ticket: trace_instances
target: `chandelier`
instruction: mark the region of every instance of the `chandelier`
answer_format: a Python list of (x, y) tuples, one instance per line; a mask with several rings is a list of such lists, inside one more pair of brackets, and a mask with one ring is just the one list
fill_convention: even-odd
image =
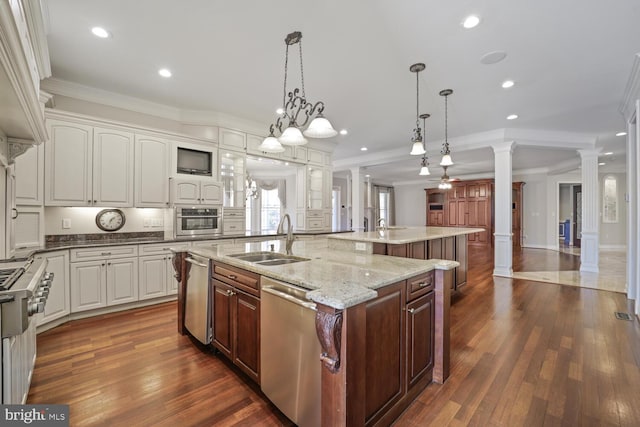
[[(263, 152), (276, 153), (285, 151), (283, 145), (304, 145), (309, 141), (304, 137), (319, 138), (327, 138), (336, 136), (337, 132), (323, 115), (325, 105), (321, 100), (315, 103), (307, 102), (304, 83), (302, 47), (302, 32), (296, 31), (287, 35), (285, 39), (286, 44), (282, 108), (280, 114), (275, 123), (270, 126), (269, 135), (261, 144), (259, 148)], [(299, 45), (301, 88), (296, 88), (292, 91), (287, 92), (287, 86), (289, 51), (289, 46)], [(305, 131), (300, 130), (309, 123)]]
[(448, 140), (448, 96), (452, 94), (453, 90), (449, 89), (445, 89), (441, 91), (440, 90), (439, 95), (445, 97), (445, 138), (441, 152), (443, 156), (440, 165), (445, 167), (445, 176), (446, 174), (446, 166), (454, 165), (450, 154), (450, 150)]
[(423, 143), (422, 135), (422, 131), (419, 125), (419, 73), (425, 69), (425, 63), (417, 63), (410, 66), (410, 71), (416, 74), (416, 126), (413, 131), (413, 137), (411, 138), (412, 146), (411, 150), (410, 155), (422, 155), (426, 153)]
[(452, 184), (450, 183), (450, 179), (448, 175), (447, 174), (447, 170), (448, 166), (443, 166), (444, 171), (440, 182), (438, 186), (439, 189), (448, 190), (452, 188)]
[(424, 147), (425, 151), (422, 158), (421, 163), (421, 168), (419, 174), (421, 176), (425, 176), (430, 175), (430, 172), (428, 166), (428, 158), (426, 154), (426, 119), (430, 117), (430, 114), (423, 113), (419, 117), (424, 120), (423, 121), (424, 137)]

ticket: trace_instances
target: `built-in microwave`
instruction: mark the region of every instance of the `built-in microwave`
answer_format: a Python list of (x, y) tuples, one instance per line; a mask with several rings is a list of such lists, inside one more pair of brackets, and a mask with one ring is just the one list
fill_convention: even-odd
[(198, 236), (209, 235), (214, 236), (222, 233), (222, 206), (178, 206), (176, 208), (175, 223), (176, 237), (185, 236)]

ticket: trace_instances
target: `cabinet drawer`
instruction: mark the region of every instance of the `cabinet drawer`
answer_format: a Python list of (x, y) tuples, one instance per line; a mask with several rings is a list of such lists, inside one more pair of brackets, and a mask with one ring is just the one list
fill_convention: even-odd
[(426, 294), (434, 289), (435, 280), (434, 279), (435, 275), (435, 271), (433, 270), (425, 274), (417, 276), (407, 280), (407, 290), (406, 294), (407, 302), (411, 301), (418, 297)]
[(182, 250), (186, 250), (190, 247), (190, 243), (186, 242), (179, 243), (175, 242), (166, 242), (168, 243), (143, 245), (139, 245), (139, 256), (150, 255), (165, 255), (171, 253), (170, 248), (178, 249)]
[(239, 269), (235, 267), (224, 264), (215, 263), (213, 267), (213, 273), (212, 277), (238, 288), (256, 296), (259, 296), (259, 288), (260, 276), (245, 270)]
[(95, 260), (127, 257), (136, 256), (138, 255), (138, 247), (135, 245), (128, 245), (126, 246), (107, 246), (94, 248), (72, 249), (70, 252), (70, 262)]
[(323, 211), (321, 210), (308, 210), (307, 213), (306, 212), (308, 218), (322, 218), (323, 216)]
[(240, 234), (244, 234), (245, 230), (245, 221), (242, 219), (225, 219), (223, 222), (223, 234), (226, 235)]
[(245, 208), (223, 208), (223, 218), (244, 218), (246, 214)]
[(307, 221), (307, 229), (323, 229), (324, 227), (324, 220), (321, 218), (308, 218)]

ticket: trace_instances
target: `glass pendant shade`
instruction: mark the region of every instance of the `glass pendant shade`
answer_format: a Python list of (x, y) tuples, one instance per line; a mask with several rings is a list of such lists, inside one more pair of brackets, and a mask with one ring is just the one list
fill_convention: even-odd
[(289, 126), (284, 130), (282, 134), (278, 139), (281, 144), (290, 145), (302, 145), (307, 144), (308, 141), (305, 139), (302, 133), (297, 127)]
[(259, 150), (269, 153), (280, 153), (285, 151), (284, 147), (281, 144), (278, 139), (273, 136), (268, 136), (270, 137), (265, 138), (259, 147)]
[(422, 166), (420, 170), (419, 175), (422, 176), (430, 175), (430, 170), (429, 172), (428, 166)]
[(426, 153), (422, 141), (417, 141), (413, 143), (412, 149), (410, 153), (410, 155), (422, 155)]
[(444, 154), (440, 163), (441, 166), (449, 166), (453, 165), (453, 162), (451, 157), (450, 154)]
[(337, 135), (337, 131), (334, 129), (329, 121), (321, 115), (312, 120), (307, 129), (303, 133), (305, 136), (313, 138), (327, 138), (332, 137)]

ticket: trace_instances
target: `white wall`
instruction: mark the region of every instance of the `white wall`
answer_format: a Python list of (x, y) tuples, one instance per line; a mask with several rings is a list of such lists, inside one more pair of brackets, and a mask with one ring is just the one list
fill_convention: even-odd
[[(45, 207), (45, 235), (78, 234), (86, 234), (101, 233), (110, 234), (99, 229), (95, 223), (96, 214), (104, 208), (95, 207)], [(172, 218), (173, 209), (131, 208), (122, 208), (126, 219), (124, 227), (117, 232), (150, 232), (165, 231), (165, 225), (172, 230), (172, 224), (169, 225), (170, 219), (165, 219), (165, 213), (168, 213), (167, 218)], [(63, 219), (69, 219), (71, 224), (71, 228), (67, 229), (62, 228)]]
[(412, 185), (394, 185), (395, 197), (395, 211), (396, 219), (395, 223), (398, 225), (413, 226), (426, 226), (426, 199), (425, 184), (414, 184)]
[(347, 188), (348, 182), (346, 178), (342, 178), (333, 176), (333, 187), (339, 187), (341, 200), (340, 201), (340, 230), (346, 230), (350, 229), (348, 222), (347, 208), (348, 204), (347, 196), (348, 192)]
[(573, 211), (572, 208), (572, 184), (560, 184), (559, 193), (559, 217), (558, 215), (559, 222), (563, 222), (568, 219), (571, 220)]

